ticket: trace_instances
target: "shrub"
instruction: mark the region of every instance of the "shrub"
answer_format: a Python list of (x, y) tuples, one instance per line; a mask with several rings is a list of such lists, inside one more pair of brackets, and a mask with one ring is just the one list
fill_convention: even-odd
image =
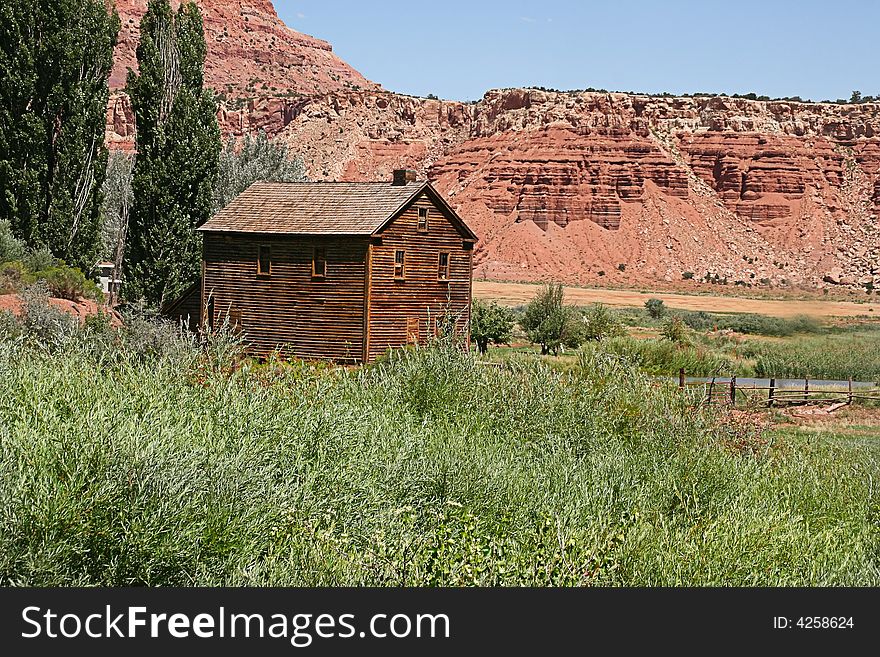
[(677, 314), (687, 326), (693, 330), (702, 331), (713, 329), (718, 325), (718, 317), (704, 311), (690, 312), (692, 311), (682, 311)]
[(688, 344), (688, 331), (686, 326), (681, 317), (677, 316), (670, 316), (664, 323), (661, 329), (661, 335), (668, 340), (675, 344)]
[(47, 248), (41, 248), (27, 251), (23, 259), (23, 263), (28, 270), (32, 272), (37, 272), (50, 269), (59, 265), (59, 262)]
[(0, 263), (21, 260), (25, 252), (25, 245), (13, 235), (11, 226), (8, 220), (0, 220)]
[(0, 265), (0, 294), (10, 294), (19, 292), (23, 287), (32, 282), (32, 277), (22, 262), (16, 261), (14, 262), (6, 262)]
[(683, 280), (693, 280), (695, 276), (694, 272), (687, 271), (682, 273), (682, 276)]
[(666, 309), (663, 299), (651, 298), (644, 304), (647, 311), (650, 316), (655, 319), (659, 319), (665, 315)]
[(647, 340), (628, 337), (618, 337), (598, 343), (591, 343), (588, 348), (613, 354), (631, 360), (637, 368), (648, 374), (656, 376), (674, 376), (684, 369), (689, 376), (727, 376), (731, 375), (746, 376), (753, 375), (754, 371), (746, 364), (735, 360), (721, 350), (709, 348), (704, 345), (686, 345), (676, 344), (668, 340)]
[(47, 287), (53, 296), (74, 301), (84, 298), (99, 301), (103, 299), (102, 293), (95, 283), (87, 279), (79, 269), (73, 268), (61, 264), (42, 271), (38, 271), (33, 275), (34, 279), (45, 281)]
[(77, 335), (79, 328), (79, 319), (49, 303), (50, 293), (45, 281), (40, 281), (24, 289), (21, 293), (22, 305), (22, 312), (19, 320), (23, 337), (29, 344), (37, 346), (47, 351), (54, 352), (69, 344)]
[(618, 337), (626, 333), (622, 322), (617, 315), (603, 304), (599, 303), (594, 305), (584, 314), (583, 319), (584, 326), (583, 331), (583, 336), (585, 341), (599, 341), (608, 338)]

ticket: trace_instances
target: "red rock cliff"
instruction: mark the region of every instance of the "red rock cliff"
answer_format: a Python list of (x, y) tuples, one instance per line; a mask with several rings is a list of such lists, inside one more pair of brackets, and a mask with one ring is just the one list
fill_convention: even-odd
[[(681, 282), (688, 273), (744, 286), (799, 285), (816, 288), (826, 285), (880, 286), (880, 106), (765, 102), (721, 97), (681, 98), (514, 89), (490, 91), (476, 104), (416, 98), (385, 92), (335, 57), (328, 44), (285, 28), (268, 1), (203, 2), (209, 45), (208, 80), (231, 99), (219, 114), (226, 133), (241, 135), (263, 130), (288, 141), (304, 158), (314, 179), (386, 180), (395, 168), (410, 167), (433, 179), (482, 236), (477, 255), (477, 276), (518, 280), (558, 279), (573, 283)], [(108, 115), (108, 139), (124, 147), (133, 141), (126, 98), (115, 97)], [(118, 71), (131, 62), (136, 36), (131, 26), (120, 47)], [(120, 7), (129, 27), (146, 2), (130, 2)]]

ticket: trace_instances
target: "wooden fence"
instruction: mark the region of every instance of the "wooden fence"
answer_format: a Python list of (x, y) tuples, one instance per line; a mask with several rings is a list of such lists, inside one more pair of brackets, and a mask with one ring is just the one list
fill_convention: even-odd
[(880, 388), (862, 388), (854, 389), (852, 379), (842, 383), (846, 386), (846, 390), (833, 390), (826, 387), (811, 388), (809, 378), (804, 378), (803, 387), (778, 386), (775, 378), (769, 379), (769, 385), (740, 385), (736, 377), (714, 377), (704, 382), (687, 382), (685, 372), (681, 370), (679, 376), (679, 386), (683, 389), (689, 386), (704, 386), (706, 391), (704, 402), (708, 404), (726, 404), (734, 407), (741, 402), (747, 405), (765, 405), (770, 408), (786, 406), (816, 404), (830, 404), (842, 406), (849, 405), (857, 401), (880, 401)]

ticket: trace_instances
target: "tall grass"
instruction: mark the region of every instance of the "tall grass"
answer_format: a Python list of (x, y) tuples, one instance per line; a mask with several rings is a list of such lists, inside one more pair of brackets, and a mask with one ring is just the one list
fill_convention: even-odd
[(743, 354), (756, 360), (755, 370), (758, 375), (768, 377), (805, 377), (846, 380), (850, 377), (856, 380), (880, 383), (880, 331), (864, 331), (857, 333), (804, 337), (789, 341), (770, 343), (751, 342), (747, 344)]
[(692, 399), (637, 372), (630, 360), (599, 352), (584, 352), (570, 374), (556, 371), (535, 360), (485, 368), (454, 349), (414, 350), (367, 369), (334, 370), (276, 364), (228, 366), (234, 354), (211, 347), (199, 352), (184, 342), (167, 349), (94, 348), (97, 332), (45, 349), (18, 339), (0, 341), (0, 585), (880, 585), (877, 466), (870, 454), (795, 439), (768, 444), (735, 421), (692, 409)]
[(619, 337), (586, 347), (602, 352), (609, 353), (628, 358), (643, 371), (652, 375), (677, 375), (682, 368), (690, 376), (748, 376), (754, 373), (750, 365), (735, 356), (729, 346), (708, 340), (697, 340), (689, 344), (677, 344), (669, 340), (661, 339), (638, 339), (630, 337)]

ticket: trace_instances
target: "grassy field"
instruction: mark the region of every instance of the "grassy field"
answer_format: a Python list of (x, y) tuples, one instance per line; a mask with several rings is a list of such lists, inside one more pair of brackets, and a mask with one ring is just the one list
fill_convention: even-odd
[[(819, 319), (802, 315), (781, 317), (743, 313), (727, 313), (666, 309), (662, 317), (652, 317), (644, 307), (619, 307), (611, 310), (615, 320), (626, 328), (625, 335), (587, 344), (582, 349), (628, 358), (643, 371), (651, 375), (677, 376), (682, 367), (690, 376), (721, 376), (829, 379), (846, 381), (850, 376), (856, 381), (880, 383), (880, 319), (847, 317)], [(520, 331), (514, 337), (515, 348), (500, 346), (490, 351), (489, 360), (504, 361), (536, 353), (536, 349), (527, 343), (525, 334)], [(686, 332), (683, 342), (673, 342), (662, 337), (662, 326), (672, 317), (681, 318)], [(574, 362), (574, 356), (544, 359), (549, 366), (566, 369)], [(588, 311), (589, 307), (581, 307), (580, 311)]]
[[(597, 289), (577, 287), (565, 287), (565, 293), (570, 302), (579, 305), (601, 303), (615, 307), (641, 307), (650, 297), (662, 298), (668, 307), (679, 310), (700, 311), (719, 313), (744, 313), (786, 318), (802, 315), (819, 318), (871, 316), (880, 312), (880, 297), (866, 295), (858, 301), (843, 301), (818, 298), (798, 299), (772, 299), (704, 293), (698, 294), (671, 293), (646, 290)], [(512, 307), (524, 305), (532, 299), (539, 288), (539, 284), (486, 281), (474, 281), (473, 288), (475, 297), (486, 300), (495, 300)]]
[(594, 349), (580, 353), (563, 372), (532, 357), (513, 359), (507, 368), (486, 367), (450, 345), (408, 352), (366, 369), (338, 369), (297, 364), (257, 365), (235, 358), (235, 347), (221, 339), (201, 349), (150, 324), (133, 322), (118, 334), (104, 327), (13, 331), (8, 323), (0, 354), (0, 585), (549, 585), (560, 586), (677, 585), (880, 585), (877, 452), (857, 442), (818, 438), (786, 425), (773, 432), (760, 419), (699, 408), (694, 399), (633, 369), (628, 361)]

